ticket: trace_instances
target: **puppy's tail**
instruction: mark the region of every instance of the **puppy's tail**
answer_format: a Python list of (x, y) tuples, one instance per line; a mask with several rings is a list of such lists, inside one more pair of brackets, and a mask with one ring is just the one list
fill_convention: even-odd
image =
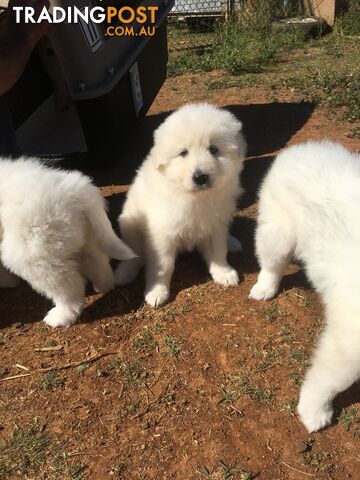
[(104, 200), (100, 198), (98, 193), (93, 192), (91, 206), (85, 210), (85, 215), (89, 222), (96, 242), (104, 252), (111, 258), (119, 260), (129, 260), (134, 258), (137, 256), (115, 233), (107, 216), (105, 208)]

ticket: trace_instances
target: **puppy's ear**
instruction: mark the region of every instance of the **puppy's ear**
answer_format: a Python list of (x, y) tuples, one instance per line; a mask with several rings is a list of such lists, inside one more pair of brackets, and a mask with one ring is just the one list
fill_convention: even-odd
[(163, 152), (161, 150), (158, 146), (154, 145), (149, 154), (153, 167), (161, 172), (163, 172), (165, 169), (167, 162)]
[(154, 133), (154, 143), (149, 155), (153, 164), (157, 170), (162, 171), (164, 170), (167, 162), (166, 157), (164, 153), (164, 151), (161, 147), (161, 132), (159, 132), (160, 128), (160, 126)]
[(231, 121), (229, 122), (229, 126), (232, 130), (234, 134), (239, 134), (242, 129), (243, 126), (241, 121), (237, 119), (234, 115), (231, 115)]
[(227, 128), (229, 136), (229, 143), (232, 144), (234, 149), (240, 157), (245, 157), (247, 148), (247, 146), (242, 130), (243, 126), (241, 121), (238, 120), (235, 116), (231, 114), (231, 118), (227, 124)]
[(229, 134), (232, 138), (237, 140), (240, 135), (242, 135), (242, 122), (237, 119), (234, 115), (231, 115), (229, 121), (226, 126)]
[(247, 152), (247, 143), (245, 138), (241, 130), (240, 130), (238, 134), (237, 148), (237, 152), (241, 159), (244, 160), (246, 156)]

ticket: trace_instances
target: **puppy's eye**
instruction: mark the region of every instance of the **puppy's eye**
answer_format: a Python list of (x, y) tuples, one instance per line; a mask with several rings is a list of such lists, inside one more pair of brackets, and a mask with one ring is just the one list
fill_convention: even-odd
[(183, 151), (182, 149), (179, 155), (182, 157), (186, 157), (188, 155), (188, 151), (187, 149), (183, 149)]
[(208, 151), (209, 149), (209, 151), (212, 155), (216, 155), (217, 154), (219, 150), (218, 149), (215, 145), (210, 145)]

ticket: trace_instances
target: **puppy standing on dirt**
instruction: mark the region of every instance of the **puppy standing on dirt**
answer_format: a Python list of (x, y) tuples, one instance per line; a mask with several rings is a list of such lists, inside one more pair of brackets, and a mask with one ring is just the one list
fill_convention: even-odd
[(256, 236), (256, 248), (261, 268), (257, 282), (251, 290), (250, 297), (259, 300), (265, 300), (273, 297), (277, 291), (281, 277), (290, 258), (293, 254), (304, 263), (308, 277), (322, 296), (326, 314), (326, 325), (310, 368), (301, 389), (298, 411), (303, 422), (309, 431), (317, 431), (331, 422), (333, 412), (332, 401), (337, 394), (346, 389), (360, 377), (360, 156), (351, 153), (340, 145), (327, 141), (322, 143), (312, 142), (292, 147), (280, 154), (275, 161), (260, 190), (259, 215)]
[(134, 182), (131, 186), (121, 215), (119, 219), (121, 232), (124, 239), (139, 257), (120, 264), (115, 275), (117, 285), (124, 285), (134, 280), (142, 266), (146, 261), (146, 278), (145, 301), (152, 306), (160, 306), (168, 300), (171, 279), (177, 254), (181, 251), (199, 250), (207, 263), (210, 273), (215, 282), (225, 285), (238, 285), (238, 274), (227, 262), (228, 245), (233, 250), (241, 248), (240, 243), (233, 237), (228, 237), (228, 232), (237, 197), (240, 193), (239, 174), (242, 168), (246, 147), (241, 131), (242, 125), (232, 114), (227, 111), (208, 104), (189, 104), (172, 113), (155, 132), (153, 148), (138, 172)]
[(0, 264), (0, 287), (15, 287), (16, 281), (14, 274), (24, 279), (36, 290), (54, 301), (55, 307), (49, 311), (44, 320), (50, 326), (54, 327), (71, 325), (77, 320), (82, 308), (86, 278), (92, 282), (96, 290), (103, 292), (113, 288), (114, 278), (109, 262), (109, 257), (121, 260), (133, 258), (134, 254), (114, 233), (104, 208), (104, 201), (98, 189), (92, 185), (89, 178), (76, 171), (68, 172), (48, 168), (33, 159), (22, 159), (15, 161), (0, 159), (0, 226), (1, 260), (8, 271)]

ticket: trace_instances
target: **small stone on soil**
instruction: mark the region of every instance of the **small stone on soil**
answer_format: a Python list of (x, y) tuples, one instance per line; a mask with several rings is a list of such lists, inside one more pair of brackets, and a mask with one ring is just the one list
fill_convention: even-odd
[(311, 450), (311, 445), (308, 443), (303, 442), (305, 441), (299, 441), (297, 445), (297, 452), (299, 453), (303, 453), (307, 452)]
[(12, 327), (16, 328), (20, 328), (24, 326), (25, 325), (21, 322), (16, 322), (12, 324)]

